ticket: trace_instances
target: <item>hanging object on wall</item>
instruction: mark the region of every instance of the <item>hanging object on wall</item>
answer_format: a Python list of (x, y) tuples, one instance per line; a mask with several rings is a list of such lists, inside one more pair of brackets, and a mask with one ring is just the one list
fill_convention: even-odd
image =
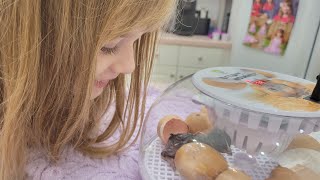
[(298, 9), (299, 4), (299, 0), (253, 0), (253, 4), (252, 6), (250, 20), (246, 35), (243, 41), (244, 45), (254, 48), (259, 49), (267, 53), (270, 53), (276, 55), (284, 55), (286, 50), (295, 21)]

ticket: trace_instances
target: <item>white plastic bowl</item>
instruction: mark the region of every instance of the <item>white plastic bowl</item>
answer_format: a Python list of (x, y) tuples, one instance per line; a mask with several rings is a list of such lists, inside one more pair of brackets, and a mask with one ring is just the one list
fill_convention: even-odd
[[(250, 155), (265, 154), (276, 156), (285, 150), (295, 135), (301, 133), (309, 133), (320, 130), (320, 109), (317, 111), (307, 111), (303, 109), (287, 110), (280, 109), (269, 104), (255, 99), (251, 95), (256, 92), (251, 86), (264, 86), (253, 84), (248, 82), (270, 82), (274, 79), (281, 80), (288, 82), (299, 87), (305, 87), (302, 85), (312, 85), (313, 83), (302, 79), (278, 73), (267, 71), (246, 68), (224, 67), (217, 67), (202, 70), (196, 73), (193, 77), (193, 83), (202, 93), (193, 97), (194, 101), (204, 104), (207, 108), (209, 113), (209, 118), (215, 123), (218, 128), (223, 129), (228, 133), (232, 140), (232, 144), (238, 148), (244, 150)], [(226, 79), (226, 82), (236, 82), (249, 84), (241, 89), (231, 89), (208, 85), (202, 81), (202, 78), (209, 78), (222, 79), (221, 77), (229, 77), (232, 79)], [(293, 100), (289, 98), (302, 98), (310, 91), (306, 89), (301, 90), (293, 89), (300, 92), (294, 97), (280, 97), (287, 101)], [(282, 93), (282, 89), (278, 87), (283, 85), (275, 84), (274, 92), (278, 94), (285, 94), (286, 92)], [(277, 96), (270, 96), (276, 101)], [(313, 105), (316, 103), (309, 102)], [(266, 76), (261, 74), (267, 74)]]

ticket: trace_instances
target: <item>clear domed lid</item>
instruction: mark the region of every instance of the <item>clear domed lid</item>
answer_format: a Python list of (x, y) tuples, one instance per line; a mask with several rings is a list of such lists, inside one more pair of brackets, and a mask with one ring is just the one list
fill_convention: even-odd
[[(308, 134), (312, 132), (320, 130), (320, 116), (302, 116), (301, 113), (308, 113), (301, 111), (293, 110), (294, 113), (300, 113), (300, 116), (284, 114), (292, 111), (278, 109), (272, 104), (263, 103), (255, 99), (247, 100), (253, 96), (246, 95), (256, 91), (250, 86), (257, 85), (267, 85), (273, 78), (282, 79), (301, 84), (308, 86), (315, 86), (310, 82), (283, 75), (276, 73), (250, 69), (249, 68), (236, 70), (231, 68), (209, 68), (187, 77), (175, 83), (164, 91), (151, 106), (145, 118), (141, 138), (139, 160), (140, 171), (143, 179), (183, 179), (168, 159), (162, 154), (167, 150), (168, 144), (173, 143), (170, 138), (179, 136), (179, 134), (185, 134), (192, 136), (199, 136), (192, 140), (200, 141), (202, 134), (193, 130), (194, 122), (203, 124), (204, 119), (208, 120), (212, 123), (213, 128), (206, 124), (209, 131), (204, 132), (211, 135), (217, 132), (226, 132), (223, 136), (219, 135), (208, 139), (214, 139), (220, 142), (227, 142), (233, 154), (217, 149), (223, 156), (227, 162), (229, 167), (239, 169), (244, 172), (255, 180), (265, 180), (273, 169), (279, 164), (275, 158), (287, 148), (295, 135), (302, 133)], [(242, 73), (232, 77), (248, 76), (237, 86), (238, 90), (220, 88), (209, 85), (210, 92), (201, 86), (206, 86), (202, 78), (208, 77), (206, 73), (213, 74), (213, 78), (217, 78), (225, 76), (228, 80), (228, 74), (236, 74), (238, 70)], [(229, 78), (228, 83), (239, 83), (239, 81), (234, 79)], [(183, 121), (189, 126), (188, 132), (185, 132)], [(305, 96), (310, 92), (306, 90), (302, 92), (300, 97)], [(177, 132), (176, 136), (170, 134), (172, 131)], [(215, 85), (221, 85), (220, 81), (216, 81)], [(194, 120), (192, 124), (188, 120), (190, 118)], [(169, 140), (164, 134), (169, 133)], [(278, 89), (286, 89), (281, 85)], [(310, 113), (316, 114), (320, 112), (314, 111)], [(292, 93), (290, 88), (290, 90), (284, 92)], [(196, 84), (200, 80), (202, 84)], [(263, 105), (257, 107), (259, 103)], [(199, 119), (199, 113), (202, 118)]]

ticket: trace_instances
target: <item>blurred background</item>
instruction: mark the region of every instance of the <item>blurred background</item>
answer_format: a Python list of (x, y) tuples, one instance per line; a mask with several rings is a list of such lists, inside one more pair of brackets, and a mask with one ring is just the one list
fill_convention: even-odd
[[(152, 85), (163, 89), (167, 87), (171, 84), (201, 69), (217, 66), (236, 66), (258, 68), (287, 74), (307, 79), (316, 82), (316, 76), (320, 73), (320, 33), (319, 29), (320, 23), (320, 12), (318, 8), (320, 4), (319, 0), (300, 1), (296, 16), (295, 24), (293, 28), (290, 40), (287, 47), (286, 53), (282, 56), (278, 56), (266, 53), (244, 46), (242, 43), (247, 31), (254, 0), (179, 0), (178, 9), (176, 16), (171, 22), (169, 30), (161, 35), (160, 44), (156, 54), (156, 59), (151, 82)], [(266, 2), (262, 0), (262, 3)]]

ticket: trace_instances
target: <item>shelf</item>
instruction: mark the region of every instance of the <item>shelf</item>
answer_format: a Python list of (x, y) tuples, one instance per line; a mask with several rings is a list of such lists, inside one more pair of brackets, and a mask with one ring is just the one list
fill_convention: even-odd
[(232, 48), (232, 44), (231, 41), (217, 41), (213, 40), (206, 36), (197, 35), (189, 36), (182, 36), (173, 34), (165, 33), (161, 35), (160, 40), (160, 44), (171, 45), (191, 46), (197, 47), (212, 48), (230, 49)]

